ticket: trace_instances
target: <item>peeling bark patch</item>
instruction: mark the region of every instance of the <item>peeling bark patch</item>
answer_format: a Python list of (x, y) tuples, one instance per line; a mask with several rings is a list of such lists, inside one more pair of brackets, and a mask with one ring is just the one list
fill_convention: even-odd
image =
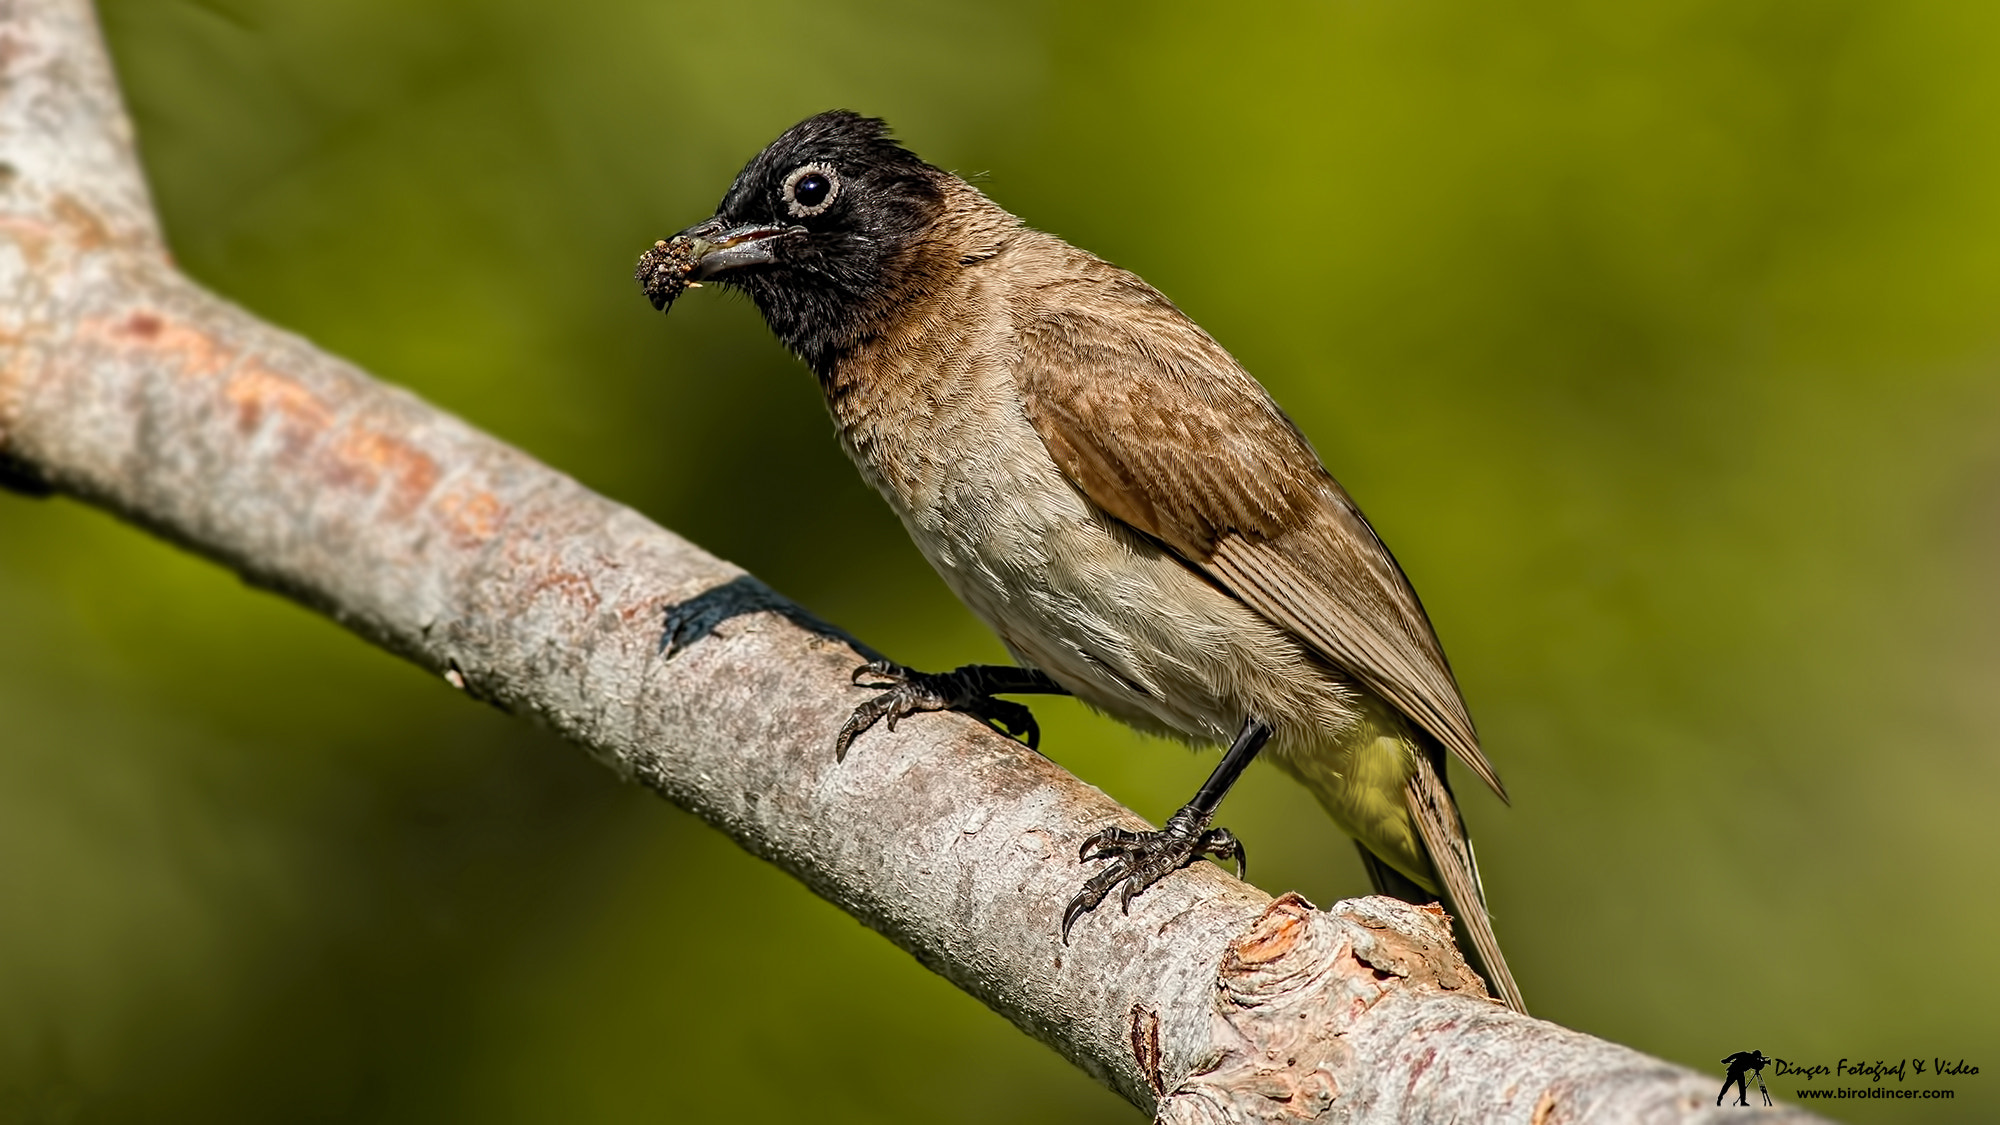
[(1350, 947), (1349, 952), (1350, 959), (1360, 969), (1366, 972), (1377, 982), (1386, 982), (1398, 976), (1392, 969), (1376, 965)]
[(1130, 1011), (1130, 1037), (1134, 1057), (1146, 1082), (1156, 1097), (1163, 1097), (1167, 1091), (1161, 1069), (1163, 1056), (1160, 1033), (1160, 1020), (1157, 1011), (1143, 1004), (1134, 1003)]
[[(1422, 1004), (1421, 994), (1456, 991), (1469, 973), (1457, 962), (1443, 915), (1379, 897), (1346, 901), (1323, 914), (1299, 896), (1288, 894), (1271, 903), (1223, 952), (1214, 994), (1214, 1015), (1223, 1029), (1212, 1038), (1216, 1048), (1160, 1105), (1158, 1120), (1179, 1125), (1320, 1120), (1345, 1099), (1360, 1099), (1344, 1110), (1358, 1119), (1425, 1120), (1434, 1117), (1396, 1117), (1428, 1102), (1432, 1089), (1452, 1083), (1450, 1060), (1429, 1043), (1399, 1043), (1400, 1056), (1386, 1072), (1356, 1072), (1357, 1053), (1379, 1051), (1380, 1019), (1395, 1021), (1408, 1007), (1382, 1005), (1383, 999), (1397, 995)], [(1455, 1017), (1428, 1020), (1427, 1029), (1448, 1039), (1455, 1033)]]
[(1248, 930), (1231, 944), (1223, 959), (1218, 980), (1230, 1005), (1245, 1009), (1283, 1003), (1296, 994), (1316, 988), (1339, 959), (1332, 930), (1314, 925), (1318, 911), (1299, 895), (1289, 893), (1274, 901)]
[(1233, 959), (1243, 967), (1261, 966), (1285, 956), (1296, 946), (1309, 917), (1310, 907), (1294, 895), (1288, 895), (1273, 903), (1248, 933), (1232, 950)]
[(1334, 971), (1354, 981), (1352, 989), (1362, 1010), (1370, 1008), (1400, 987), (1412, 983), (1412, 978), (1406, 974), (1392, 961), (1382, 965), (1355, 946), (1347, 946)]
[(1466, 966), (1450, 936), (1449, 915), (1434, 905), (1415, 906), (1376, 896), (1336, 904), (1334, 914), (1356, 921), (1366, 932), (1355, 942), (1340, 971), (1369, 987), (1378, 998), (1394, 988), (1413, 986), (1484, 997), (1483, 982)]
[(1553, 1090), (1545, 1090), (1538, 1099), (1532, 1111), (1530, 1121), (1532, 1125), (1555, 1125), (1562, 1117), (1557, 1097)]

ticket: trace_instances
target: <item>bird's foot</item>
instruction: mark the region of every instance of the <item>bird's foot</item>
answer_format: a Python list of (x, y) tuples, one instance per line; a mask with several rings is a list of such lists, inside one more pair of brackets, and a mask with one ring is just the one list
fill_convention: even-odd
[(1074, 922), (1101, 904), (1114, 888), (1120, 889), (1120, 909), (1128, 915), (1133, 898), (1161, 878), (1204, 857), (1235, 860), (1239, 879), (1247, 872), (1247, 856), (1241, 843), (1228, 829), (1208, 828), (1208, 817), (1191, 804), (1177, 811), (1160, 831), (1136, 832), (1111, 826), (1085, 840), (1079, 850), (1080, 861), (1111, 860), (1111, 865), (1091, 877), (1063, 911), (1062, 934), (1065, 945)]
[[(886, 691), (857, 707), (838, 733), (835, 746), (837, 761), (843, 759), (854, 738), (884, 718), (893, 732), (899, 719), (920, 713), (955, 709), (991, 724), (1011, 738), (1023, 739), (1030, 749), (1038, 749), (1039, 727), (1027, 706), (993, 697), (994, 685), (987, 665), (969, 665), (944, 673), (921, 673), (887, 660), (875, 660), (856, 669), (850, 678), (857, 686), (888, 687)], [(875, 678), (876, 683), (862, 684), (863, 676)]]

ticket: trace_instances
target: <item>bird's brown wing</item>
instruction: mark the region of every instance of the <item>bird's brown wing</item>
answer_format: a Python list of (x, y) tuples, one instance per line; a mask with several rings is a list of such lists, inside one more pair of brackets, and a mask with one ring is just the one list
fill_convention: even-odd
[(1165, 545), (1262, 615), (1287, 629), (1395, 706), (1461, 758), (1504, 799), (1505, 791), (1480, 748), (1472, 722), (1421, 604), (1392, 556), (1289, 419), (1217, 343), (1155, 291), (1131, 275), (1091, 259), (1075, 277), (1046, 284), (1013, 306), (1019, 351), (1013, 370), (1030, 420), (1060, 468), (1093, 504)]

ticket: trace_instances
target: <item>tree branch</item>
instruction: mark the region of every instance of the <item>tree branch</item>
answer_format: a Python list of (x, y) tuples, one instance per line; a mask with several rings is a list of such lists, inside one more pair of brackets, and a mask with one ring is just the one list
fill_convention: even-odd
[(844, 764), (835, 764), (830, 739), (857, 700), (847, 674), (868, 652), (737, 569), (522, 454), (202, 290), (170, 264), (87, 0), (0, 0), (0, 484), (67, 493), (102, 506), (322, 612), (490, 703), (540, 718), (611, 766), (729, 833), (1162, 1120), (1700, 1120), (1712, 1113), (1712, 1079), (1507, 1010), (1483, 998), (1438, 913), (1375, 897), (1317, 911), (1293, 895), (1274, 900), (1203, 863), (1147, 892), (1126, 919), (1100, 911), (1064, 946), (1057, 937), (1059, 910), (1082, 878), (1075, 844), (1107, 822), (1140, 827), (1138, 818), (1046, 760), (960, 716), (924, 716), (866, 734)]

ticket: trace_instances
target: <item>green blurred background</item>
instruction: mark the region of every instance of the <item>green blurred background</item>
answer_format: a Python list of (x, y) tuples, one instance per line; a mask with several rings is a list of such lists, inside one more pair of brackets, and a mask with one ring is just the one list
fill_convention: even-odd
[[(2000, 604), (2000, 7), (1962, 3), (1371, 0), (1296, 4), (953, 5), (919, 0), (776, 0), (729, 4), (435, 0), (104, 0), (101, 10), (176, 257), (204, 283), (650, 514), (895, 656), (924, 667), (1001, 657), (843, 460), (808, 375), (772, 342), (749, 304), (704, 290), (660, 319), (629, 278), (640, 249), (707, 214), (741, 164), (795, 119), (838, 105), (886, 116), (921, 155), (970, 175), (1017, 214), (1145, 275), (1231, 348), (1292, 412), (1395, 549), (1425, 597), (1515, 803), (1507, 810), (1461, 778), (1508, 953), (1538, 1015), (1703, 1069), (1751, 1047), (1798, 1061), (1945, 1055), (1982, 1066), (1951, 1102), (1839, 1104), (1851, 1121), (1980, 1121), (2000, 1116), (2000, 814)], [(540, 731), (486, 710), (328, 623), (75, 503), (0, 495), (0, 1119), (33, 1121), (1133, 1121), (1132, 1109), (771, 868)], [(1291, 782), (1256, 769), (1224, 811), (1256, 856), (1256, 882), (1326, 902), (1366, 890), (1350, 847)], [(1186, 798), (1211, 763), (1057, 703), (1038, 703), (1052, 756), (1156, 821)]]

